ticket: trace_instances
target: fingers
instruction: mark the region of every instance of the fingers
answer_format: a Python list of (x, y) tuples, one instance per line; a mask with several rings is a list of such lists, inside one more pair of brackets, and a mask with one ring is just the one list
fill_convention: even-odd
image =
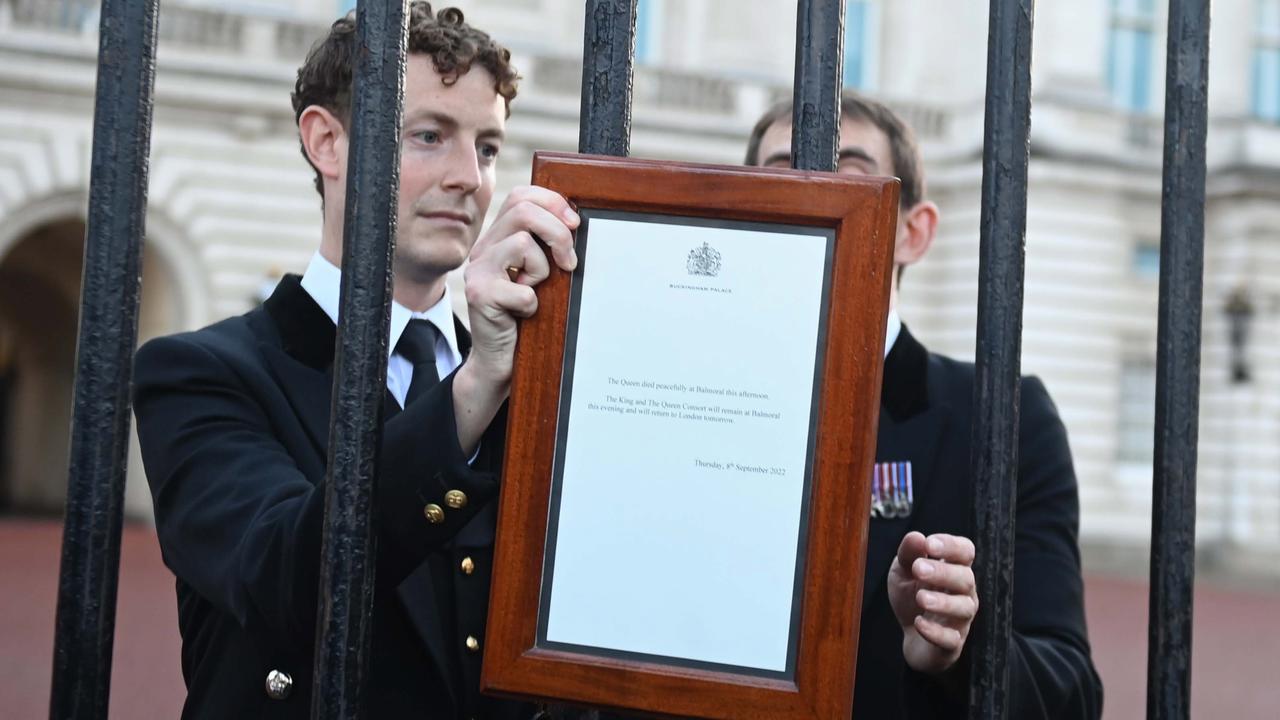
[(892, 560), (888, 576), (889, 582), (912, 582), (913, 579), (907, 569), (902, 566), (897, 557)]
[(554, 191), (535, 185), (525, 185), (513, 189), (508, 195), (504, 203), (501, 214), (506, 211), (526, 202), (535, 204), (544, 208), (555, 216), (559, 217), (572, 228), (576, 229), (579, 222), (579, 217), (570, 204), (564, 197)]
[(959, 630), (942, 624), (923, 615), (915, 617), (914, 627), (921, 637), (942, 650), (949, 653), (958, 653), (963, 647), (965, 638)]
[(975, 547), (970, 538), (942, 533), (931, 534), (926, 540), (927, 556), (949, 562), (969, 566), (973, 564), (975, 556)]
[(917, 605), (932, 614), (947, 620), (949, 625), (957, 621), (967, 623), (972, 621), (978, 611), (978, 602), (976, 596), (970, 595), (958, 595), (939, 592), (922, 588), (917, 590), (915, 598)]
[(547, 278), (550, 272), (550, 267), (545, 254), (537, 242), (530, 233), (522, 231), (509, 236), (503, 240), (500, 247), (495, 247), (494, 251), (512, 281), (527, 286), (535, 286)]
[[(974, 545), (968, 538), (942, 533), (925, 536), (916, 531), (905, 536), (893, 564), (908, 570), (898, 582), (898, 594), (903, 596), (893, 608), (904, 628), (904, 652), (910, 665), (918, 670), (939, 671), (951, 666), (959, 656), (978, 609), (975, 577), (972, 569), (975, 553)], [(905, 608), (910, 612), (899, 612), (898, 606)]]
[(493, 222), (474, 245), (464, 274), (473, 343), (468, 362), (491, 383), (503, 384), (510, 381), (517, 331), (516, 318), (528, 318), (536, 312), (539, 303), (532, 287), (549, 277), (551, 269), (547, 249), (558, 266), (569, 272), (578, 266), (573, 244), (573, 232), (581, 220), (563, 197), (545, 188), (526, 186), (511, 191)]
[(891, 575), (895, 574), (902, 579), (915, 581), (922, 587), (943, 592), (975, 597), (975, 580), (972, 568), (975, 552), (973, 543), (966, 537), (938, 533), (927, 537), (914, 531), (907, 534), (900, 544), (897, 555), (891, 567)]
[(974, 544), (966, 537), (939, 533), (926, 537), (916, 531), (905, 536), (899, 549), (898, 560), (904, 567), (909, 567), (912, 578), (928, 588), (963, 595), (973, 595), (975, 590), (975, 580), (972, 568), (975, 552)]
[(517, 317), (527, 318), (535, 313), (538, 305), (536, 293), (530, 286), (514, 283), (495, 283), (490, 292), (491, 306)]
[[(544, 279), (548, 270), (544, 256), (525, 266), (532, 269), (527, 272), (523, 269), (519, 271), (519, 276), (513, 280), (504, 268), (499, 275), (486, 272), (477, 264), (469, 265), (466, 270), (465, 288), (468, 307), (482, 314), (488, 320), (500, 323), (504, 312), (519, 317), (529, 317), (537, 308), (536, 294), (532, 288), (537, 282), (539, 272)], [(541, 256), (541, 250), (535, 247), (534, 252)]]
[(972, 568), (964, 565), (946, 563), (941, 561), (924, 558), (917, 558), (911, 567), (912, 576), (924, 586), (928, 588), (956, 594), (969, 595), (975, 593), (975, 580)]
[[(545, 277), (547, 260), (542, 256), (540, 270), (535, 261), (530, 261), (529, 282), (517, 282), (503, 269), (496, 274), (480, 263), (469, 264), (465, 271), (465, 288), (468, 307), (481, 312), (489, 319), (497, 321), (504, 312), (526, 318), (536, 307), (536, 295), (533, 290), (534, 278), (540, 271)], [(542, 254), (530, 237), (528, 242), (534, 245), (534, 253)], [(511, 245), (519, 245), (518, 238), (513, 236)], [(519, 279), (524, 279), (526, 273), (522, 268)]]
[(911, 531), (903, 538), (898, 549), (897, 558), (898, 564), (904, 569), (911, 568), (916, 560), (927, 555), (927, 539), (921, 532)]
[(512, 190), (492, 226), (478, 242), (473, 253), (473, 259), (487, 253), (491, 246), (514, 234), (525, 232), (542, 241), (550, 251), (556, 265), (570, 272), (578, 266), (572, 231), (580, 225), (580, 218), (563, 197), (549, 189), (533, 186), (526, 186)]

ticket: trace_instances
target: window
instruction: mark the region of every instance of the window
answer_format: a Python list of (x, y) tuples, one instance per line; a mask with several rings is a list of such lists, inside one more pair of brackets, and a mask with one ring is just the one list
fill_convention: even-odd
[(1257, 0), (1257, 27), (1253, 59), (1253, 111), (1255, 116), (1274, 122), (1280, 122), (1280, 0)]
[(1122, 361), (1120, 378), (1117, 432), (1117, 460), (1123, 464), (1150, 465), (1153, 461), (1153, 450), (1155, 423), (1156, 371), (1154, 359), (1147, 357), (1129, 357)]
[(1159, 275), (1161, 250), (1158, 239), (1139, 241), (1134, 248), (1132, 259), (1132, 269), (1133, 275), (1139, 278), (1149, 280), (1158, 279)]
[[(193, 7), (219, 13), (272, 18), (295, 16), (296, 0), (182, 0), (181, 2), (165, 3), (182, 6)], [(339, 10), (344, 10), (343, 6), (355, 7), (355, 0), (336, 0)], [(82, 3), (86, 0), (76, 0)], [(94, 1), (93, 5), (99, 5)]]
[(635, 62), (639, 64), (650, 64), (661, 62), (661, 34), (664, 10), (664, 0), (638, 0), (635, 33)]
[(100, 18), (97, 9), (98, 3), (88, 3), (83, 0), (61, 0), (61, 3), (49, 3), (56, 8), (43, 11), (46, 15), (44, 22), (49, 22), (52, 28), (67, 31), (83, 33), (92, 33), (97, 31)]
[(876, 5), (869, 0), (847, 0), (845, 14), (843, 81), (845, 87), (867, 90), (873, 90), (877, 68), (876, 35)]
[(1150, 83), (1154, 55), (1155, 15), (1155, 0), (1111, 0), (1111, 19), (1107, 71), (1107, 81), (1113, 103), (1118, 107), (1131, 112), (1145, 112), (1150, 109), (1151, 101)]

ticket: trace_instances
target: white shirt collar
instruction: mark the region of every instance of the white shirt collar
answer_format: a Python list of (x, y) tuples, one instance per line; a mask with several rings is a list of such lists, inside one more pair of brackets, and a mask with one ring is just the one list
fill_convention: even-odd
[(888, 316), (886, 331), (886, 340), (884, 348), (884, 354), (886, 358), (896, 342), (901, 332), (902, 324), (900, 317), (896, 309), (890, 309)]
[[(401, 335), (411, 319), (420, 318), (430, 321), (446, 341), (451, 352), (455, 358), (455, 365), (462, 363), (453, 316), (450, 289), (446, 283), (442, 298), (425, 312), (415, 313), (393, 299), (391, 309), (388, 355), (392, 354)], [(301, 285), (336, 325), (339, 317), (341, 276), (341, 270), (317, 252), (313, 256), (301, 280)]]
[[(454, 355), (457, 364), (461, 363), (452, 311), (451, 292), (446, 283), (442, 299), (423, 313), (414, 313), (398, 302), (392, 301), (388, 355), (392, 354), (398, 340), (411, 319), (418, 318), (427, 319), (436, 327)], [(313, 256), (301, 280), (301, 285), (325, 312), (336, 325), (338, 321), (341, 274), (340, 269), (316, 252)], [(901, 333), (902, 322), (896, 309), (890, 309), (887, 321), (884, 354), (888, 355)]]

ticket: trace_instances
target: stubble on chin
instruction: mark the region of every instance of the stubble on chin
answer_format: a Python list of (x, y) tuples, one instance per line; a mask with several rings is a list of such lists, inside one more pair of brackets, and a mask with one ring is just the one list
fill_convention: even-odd
[(467, 259), (475, 240), (469, 236), (449, 234), (430, 238), (409, 238), (403, 244), (398, 237), (393, 262), (393, 266), (397, 276), (418, 283), (429, 283), (461, 267)]

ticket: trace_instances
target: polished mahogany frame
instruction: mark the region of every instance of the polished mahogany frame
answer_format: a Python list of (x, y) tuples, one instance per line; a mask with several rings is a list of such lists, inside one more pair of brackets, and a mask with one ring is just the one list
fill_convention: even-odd
[(729, 166), (716, 166), (539, 152), (533, 162), (533, 183), (559, 192), (578, 208), (832, 228), (835, 236), (822, 363), (816, 433), (803, 561), (797, 662), (793, 679), (539, 647), (537, 638), (571, 286), (570, 273), (556, 272), (538, 288), (539, 311), (521, 324), (512, 388), (481, 689), (490, 692), (664, 716), (791, 719), (850, 717), (851, 710), (887, 312), (899, 187), (897, 179)]

